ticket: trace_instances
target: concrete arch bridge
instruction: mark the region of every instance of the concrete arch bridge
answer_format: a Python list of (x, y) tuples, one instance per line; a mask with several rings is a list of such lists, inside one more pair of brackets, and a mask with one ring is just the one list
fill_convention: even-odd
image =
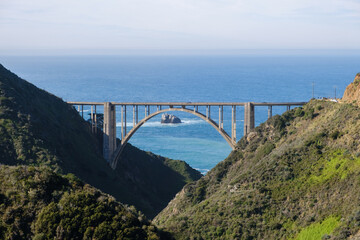
[[(97, 132), (97, 111), (99, 106), (103, 108), (103, 155), (113, 169), (115, 169), (123, 151), (127, 143), (133, 135), (141, 126), (152, 118), (159, 114), (171, 111), (178, 111), (190, 113), (204, 120), (217, 130), (221, 136), (225, 139), (233, 150), (236, 144), (236, 113), (237, 107), (244, 107), (244, 135), (250, 133), (255, 126), (255, 106), (268, 106), (268, 118), (272, 117), (272, 106), (286, 106), (288, 111), (291, 106), (302, 106), (307, 102), (263, 102), (259, 103), (251, 102), (233, 102), (229, 103), (223, 102), (199, 102), (195, 103), (189, 102), (151, 102), (129, 103), (105, 102), (69, 102), (67, 103), (77, 107), (83, 118), (84, 112), (84, 106), (91, 107), (90, 118), (92, 131)], [(120, 106), (121, 116), (121, 144), (117, 147), (116, 138), (116, 108)], [(227, 133), (224, 129), (224, 107), (231, 107), (231, 134)], [(127, 117), (129, 113), (132, 117), (132, 128), (128, 132)], [(139, 108), (144, 109), (144, 117), (139, 120)], [(212, 108), (219, 112), (211, 115)]]

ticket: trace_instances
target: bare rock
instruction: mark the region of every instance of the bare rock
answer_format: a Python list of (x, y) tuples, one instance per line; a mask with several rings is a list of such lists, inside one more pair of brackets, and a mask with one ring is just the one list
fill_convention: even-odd
[(174, 124), (181, 123), (181, 122), (180, 118), (179, 118), (174, 115), (169, 114), (165, 113), (166, 114), (162, 114), (161, 123), (170, 123)]
[(348, 85), (345, 91), (343, 96), (342, 101), (346, 102), (350, 102), (350, 103), (355, 101), (358, 104), (360, 104), (360, 73), (358, 73), (355, 77), (354, 81)]
[(255, 132), (250, 132), (247, 136), (247, 141), (250, 142), (256, 137), (257, 137), (257, 133)]

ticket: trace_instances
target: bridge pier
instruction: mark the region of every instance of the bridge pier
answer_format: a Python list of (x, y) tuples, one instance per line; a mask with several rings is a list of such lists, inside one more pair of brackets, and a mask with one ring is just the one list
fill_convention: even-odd
[(219, 127), (220, 130), (223, 129), (223, 106), (219, 106), (219, 125), (218, 123)]
[(244, 134), (245, 136), (251, 132), (255, 127), (255, 121), (254, 104), (251, 102), (246, 102), (244, 106)]
[(105, 104), (104, 102), (104, 112), (103, 133), (103, 155), (105, 159), (109, 162), (111, 162), (112, 158), (117, 146), (116, 145), (116, 114), (115, 105), (111, 104), (110, 102), (106, 102)]
[(95, 110), (95, 114), (94, 116), (95, 120), (94, 118), (95, 124), (95, 133), (97, 133), (97, 105), (94, 106)]
[(136, 122), (135, 120), (136, 124), (138, 124), (138, 105), (136, 105), (135, 108), (136, 116), (136, 120), (135, 118)]
[(133, 110), (133, 127), (135, 127), (135, 106), (134, 105), (132, 106)]
[(232, 106), (232, 128), (231, 126), (232, 131), (231, 136), (232, 144), (235, 145), (236, 143), (236, 106)]
[(91, 111), (90, 115), (91, 125), (91, 132), (94, 133), (94, 125), (93, 110), (93, 105), (91, 105)]
[(126, 135), (127, 131), (127, 125), (126, 108), (126, 104), (125, 106), (121, 106), (121, 140), (123, 140)]

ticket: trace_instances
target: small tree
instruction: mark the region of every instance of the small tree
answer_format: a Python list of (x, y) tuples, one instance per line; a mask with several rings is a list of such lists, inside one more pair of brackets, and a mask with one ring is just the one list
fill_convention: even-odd
[[(96, 127), (102, 131), (103, 129), (104, 115), (100, 113), (97, 113), (96, 116)], [(89, 119), (87, 121), (91, 126), (91, 115), (89, 112), (88, 116), (89, 114)], [(94, 120), (94, 125), (95, 123), (95, 118)], [(95, 114), (92, 115), (95, 116)]]

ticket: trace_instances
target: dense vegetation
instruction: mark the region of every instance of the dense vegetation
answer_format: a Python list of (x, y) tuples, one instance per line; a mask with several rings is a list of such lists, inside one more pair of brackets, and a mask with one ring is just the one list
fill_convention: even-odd
[(152, 239), (169, 238), (165, 234), (157, 230), (142, 214), (137, 212), (134, 208), (130, 208), (119, 203), (111, 196), (103, 193), (87, 184), (85, 184), (72, 174), (62, 176), (45, 167), (19, 167), (1, 166), (0, 171), (0, 239), (32, 239), (36, 240), (47, 239), (115, 239)]
[(134, 205), (146, 215), (151, 218), (161, 211), (174, 196), (186, 183), (200, 178), (201, 174), (182, 161), (175, 161), (142, 151), (130, 145), (125, 148), (123, 157), (119, 163), (117, 168), (114, 172), (102, 157), (101, 142), (89, 130), (89, 125), (79, 115), (77, 111), (57, 97), (37, 88), (31, 84), (21, 79), (0, 65), (0, 164), (14, 165), (46, 166), (56, 172), (62, 174), (73, 173), (82, 180), (103, 191), (114, 196), (117, 200), (127, 204)]
[[(179, 239), (342, 239), (360, 236), (360, 107), (350, 104), (314, 100), (304, 106), (273, 117), (238, 142), (236, 149), (205, 176), (200, 179), (200, 173), (190, 168), (185, 162), (171, 160), (138, 149), (128, 144), (116, 171), (112, 170), (101, 156), (101, 143), (89, 132), (89, 126), (74, 109), (58, 98), (29, 84), (4, 68), (0, 66), (0, 239), (168, 239), (172, 237), (165, 232), (170, 232)], [(163, 231), (154, 226), (134, 207), (128, 207), (115, 200), (134, 205), (150, 217), (155, 216), (178, 191), (176, 196), (154, 221)], [(114, 198), (100, 191), (112, 194)]]
[(157, 225), (175, 234), (178, 239), (344, 239), (359, 234), (360, 222), (360, 108), (354, 105), (313, 100), (302, 108), (293, 109), (280, 116), (275, 116), (255, 129), (256, 130), (238, 142), (236, 149), (205, 176), (199, 180), (186, 186), (154, 220)]

